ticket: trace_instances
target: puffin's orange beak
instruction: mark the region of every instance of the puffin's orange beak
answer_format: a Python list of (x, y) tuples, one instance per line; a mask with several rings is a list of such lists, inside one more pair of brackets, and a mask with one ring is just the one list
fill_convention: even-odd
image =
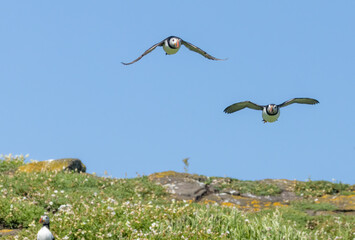
[(39, 221), (39, 223), (43, 223), (43, 221), (42, 216)]
[(180, 43), (179, 39), (176, 43), (176, 48), (179, 48), (180, 44)]
[(273, 113), (273, 106), (270, 106), (270, 112)]

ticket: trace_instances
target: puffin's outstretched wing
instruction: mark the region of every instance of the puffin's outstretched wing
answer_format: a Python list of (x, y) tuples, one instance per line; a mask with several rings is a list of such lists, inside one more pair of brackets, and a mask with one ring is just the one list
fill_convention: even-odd
[(278, 105), (278, 107), (284, 107), (294, 103), (305, 104), (313, 104), (311, 105), (319, 103), (319, 101), (315, 99), (309, 98), (294, 98), (289, 100), (283, 103)]
[(167, 39), (164, 39), (164, 40), (154, 45), (147, 50), (139, 57), (133, 61), (129, 63), (120, 62), (125, 65), (129, 65), (134, 63), (138, 61), (144, 56), (151, 52), (152, 51), (157, 47), (159, 46), (163, 46), (164, 42)]
[(183, 40), (181, 40), (181, 43), (190, 50), (198, 53), (211, 60), (228, 60), (226, 59), (219, 59), (212, 56), (208, 54), (204, 51), (196, 46), (190, 43)]
[(224, 112), (229, 114), (243, 109), (247, 107), (252, 109), (259, 110), (263, 110), (263, 106), (259, 105), (249, 101), (243, 101), (245, 102), (241, 102), (233, 104), (224, 109)]

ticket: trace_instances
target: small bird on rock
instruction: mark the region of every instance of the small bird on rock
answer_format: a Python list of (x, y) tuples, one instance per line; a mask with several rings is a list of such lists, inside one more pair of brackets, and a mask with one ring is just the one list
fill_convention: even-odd
[(315, 104), (319, 103), (319, 101), (315, 99), (309, 98), (293, 98), (278, 105), (274, 104), (264, 105), (259, 105), (249, 101), (239, 102), (231, 105), (226, 108), (225, 108), (224, 112), (229, 114), (243, 109), (247, 107), (253, 109), (258, 110), (262, 110), (262, 115), (263, 121), (264, 123), (269, 122), (276, 122), (280, 115), (280, 108), (283, 107), (287, 106), (294, 103), (305, 104)]
[(154, 45), (147, 50), (139, 57), (133, 61), (128, 63), (121, 62), (123, 63), (121, 64), (128, 65), (133, 64), (139, 60), (144, 56), (153, 51), (156, 47), (161, 46), (162, 46), (167, 55), (171, 55), (177, 53), (181, 46), (182, 45), (183, 45), (189, 49), (200, 54), (205, 57), (212, 60), (227, 60), (225, 59), (219, 59), (212, 56), (208, 54), (204, 51), (196, 46), (190, 43), (185, 41), (178, 37), (174, 36), (171, 36)]
[(45, 215), (41, 217), (39, 221), (41, 223), (43, 223), (43, 226), (39, 231), (37, 235), (37, 240), (55, 240), (54, 236), (53, 235), (49, 229), (50, 229), (50, 221), (48, 216)]

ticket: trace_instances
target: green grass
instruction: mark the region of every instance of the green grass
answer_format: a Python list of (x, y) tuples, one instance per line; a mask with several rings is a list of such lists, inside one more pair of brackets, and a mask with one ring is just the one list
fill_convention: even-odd
[(333, 211), (338, 209), (337, 207), (329, 203), (315, 203), (314, 201), (308, 200), (303, 200), (301, 201), (295, 201), (291, 203), (292, 207), (298, 210), (303, 211), (307, 210), (322, 211)]
[[(304, 209), (315, 209), (314, 204), (308, 201), (280, 208), (253, 213), (244, 213), (235, 208), (171, 200), (162, 187), (153, 183), (146, 177), (139, 177), (131, 179), (121, 179), (103, 178), (88, 174), (80, 173), (64, 172), (66, 173), (38, 173), (34, 174), (16, 173), (12, 175), (0, 174), (0, 225), (11, 228), (23, 228), (17, 239), (36, 239), (36, 235), (41, 226), (38, 222), (40, 216), (46, 213), (51, 217), (51, 230), (57, 239), (190, 239), (334, 239), (338, 237), (345, 239), (353, 239), (355, 235), (355, 217), (339, 215), (329, 216), (310, 216), (305, 213)], [(231, 180), (225, 187), (238, 186), (247, 192), (262, 193), (262, 185), (242, 182)], [(329, 210), (331, 206), (321, 205), (323, 209)], [(16, 239), (11, 235), (5, 239)]]
[(233, 189), (238, 191), (241, 193), (249, 193), (254, 195), (263, 196), (272, 196), (281, 193), (281, 189), (277, 186), (273, 184), (271, 184), (255, 181), (245, 181), (232, 178), (211, 177), (207, 179), (206, 183), (210, 183), (208, 184), (214, 183), (214, 187), (219, 190), (228, 189)]
[(27, 156), (19, 155), (13, 156), (10, 154), (8, 155), (0, 155), (0, 174), (3, 173), (10, 171), (14, 171), (15, 170), (20, 166), (24, 164), (25, 158)]
[(337, 194), (346, 195), (353, 194), (352, 191), (351, 187), (349, 184), (337, 183), (333, 183), (326, 181), (308, 181), (304, 182), (297, 182), (296, 186), (295, 187), (295, 192), (299, 195), (303, 196), (304, 197), (320, 197), (327, 194), (333, 195)]

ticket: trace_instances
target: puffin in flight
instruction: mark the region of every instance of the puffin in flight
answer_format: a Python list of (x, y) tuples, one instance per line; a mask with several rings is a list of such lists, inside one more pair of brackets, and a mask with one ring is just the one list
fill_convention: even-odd
[(271, 104), (262, 106), (249, 101), (239, 102), (231, 105), (224, 109), (224, 112), (229, 114), (243, 109), (247, 107), (253, 109), (258, 110), (262, 110), (262, 115), (263, 121), (264, 123), (269, 122), (276, 122), (280, 115), (280, 108), (283, 107), (287, 106), (294, 103), (305, 104), (315, 104), (319, 103), (319, 101), (315, 99), (309, 98), (293, 98), (278, 105), (274, 104)]
[(49, 218), (49, 217), (45, 215), (41, 217), (39, 222), (42, 223), (43, 223), (43, 227), (40, 230), (37, 235), (37, 240), (55, 240), (54, 236), (52, 234), (49, 229), (50, 229)]
[(134, 60), (134, 61), (127, 63), (122, 62), (122, 64), (127, 65), (128, 65), (132, 64), (138, 61), (144, 56), (153, 51), (156, 47), (161, 46), (162, 46), (167, 55), (171, 55), (177, 53), (181, 46), (182, 45), (183, 45), (192, 51), (196, 52), (207, 58), (211, 60), (227, 60), (225, 59), (219, 59), (212, 56), (206, 53), (206, 52), (194, 45), (181, 39), (181, 38), (174, 36), (170, 36), (158, 43), (157, 43), (144, 52), (141, 56)]

